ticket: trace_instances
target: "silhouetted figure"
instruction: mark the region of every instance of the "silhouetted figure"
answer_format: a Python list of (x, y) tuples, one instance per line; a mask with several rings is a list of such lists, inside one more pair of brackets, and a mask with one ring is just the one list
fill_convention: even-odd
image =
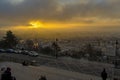
[(4, 73), (2, 74), (1, 79), (2, 80), (12, 80), (11, 73), (11, 68), (8, 67)]
[(42, 77), (38, 80), (47, 80), (46, 77), (47, 76), (40, 76)]
[(12, 80), (16, 80), (16, 78), (14, 77), (12, 77)]
[(24, 66), (28, 66), (28, 63), (25, 61), (23, 61), (22, 64)]
[(119, 80), (116, 78), (112, 79), (115, 80)]
[(104, 68), (101, 74), (102, 80), (106, 80), (107, 78), (107, 74), (105, 68)]
[(3, 74), (1, 76), (1, 80), (16, 80), (16, 78), (11, 76), (11, 68), (7, 67), (7, 68)]

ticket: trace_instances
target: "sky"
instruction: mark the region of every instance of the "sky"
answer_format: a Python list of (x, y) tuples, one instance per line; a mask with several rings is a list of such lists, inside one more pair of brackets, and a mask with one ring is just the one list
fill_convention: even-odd
[(50, 36), (52, 36), (58, 34), (65, 34), (64, 32), (72, 33), (76, 32), (78, 33), (82, 31), (91, 31), (91, 32), (95, 31), (114, 32), (118, 31), (119, 33), (120, 27), (119, 29), (120, 25), (120, 0), (0, 0), (0, 34), (2, 34), (7, 30), (12, 30), (18, 34), (20, 35), (22, 30), (22, 35), (27, 34), (30, 36), (31, 34), (33, 35), (37, 34), (37, 35), (41, 34), (41, 36), (51, 34)]

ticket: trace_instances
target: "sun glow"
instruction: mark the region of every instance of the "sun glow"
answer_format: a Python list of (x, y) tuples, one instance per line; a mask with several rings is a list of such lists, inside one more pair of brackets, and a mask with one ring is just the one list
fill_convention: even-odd
[(31, 26), (31, 28), (40, 28), (44, 26), (42, 22), (38, 21), (32, 21), (29, 23)]
[[(36, 21), (30, 21), (29, 23), (29, 27), (27, 28), (36, 28), (34, 29), (38, 28), (51, 29), (63, 29), (74, 28), (76, 26), (80, 26), (82, 28), (84, 26), (89, 26), (87, 24), (81, 23), (76, 23), (72, 22), (74, 23), (60, 22), (62, 23), (56, 22), (43, 22), (38, 20)], [(90, 27), (90, 24), (89, 25)]]

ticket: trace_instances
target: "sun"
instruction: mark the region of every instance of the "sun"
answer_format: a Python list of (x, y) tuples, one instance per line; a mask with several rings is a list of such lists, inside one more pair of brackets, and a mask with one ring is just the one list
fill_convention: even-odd
[(31, 28), (40, 28), (44, 26), (42, 22), (38, 21), (32, 21), (29, 23), (31, 26)]

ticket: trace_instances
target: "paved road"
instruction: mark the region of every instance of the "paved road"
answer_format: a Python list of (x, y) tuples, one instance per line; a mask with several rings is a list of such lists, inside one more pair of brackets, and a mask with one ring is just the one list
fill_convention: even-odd
[[(27, 66), (22, 66), (21, 64), (8, 62), (2, 62), (4, 63), (0, 63), (0, 67), (4, 65), (5, 66), (9, 66), (12, 70), (12, 76), (15, 76), (17, 80), (39, 80), (39, 79), (41, 75), (45, 75), (47, 78), (47, 80), (101, 80), (101, 78), (96, 76), (84, 74), (75, 72), (73, 72), (65, 70), (53, 68), (44, 66), (37, 67), (33, 66), (29, 66), (25, 67)], [(109, 80), (108, 78), (107, 80)]]
[(86, 60), (77, 60), (69, 58), (60, 58), (56, 59), (53, 57), (46, 56), (42, 57), (44, 56), (35, 57), (31, 57), (27, 55), (17, 54), (9, 54), (5, 53), (7, 54), (0, 54), (0, 59), (4, 58), (3, 59), (5, 60), (14, 61), (16, 60), (16, 62), (21, 62), (25, 60), (28, 61), (36, 60), (40, 67), (40, 65), (42, 65), (52, 67), (58, 68), (71, 71), (76, 72), (78, 72), (92, 75), (99, 76), (100, 76), (101, 72), (103, 69), (104, 68), (106, 68), (108, 73), (110, 73), (107, 75), (111, 78), (113, 74), (113, 65), (109, 64), (95, 62), (91, 62)]

